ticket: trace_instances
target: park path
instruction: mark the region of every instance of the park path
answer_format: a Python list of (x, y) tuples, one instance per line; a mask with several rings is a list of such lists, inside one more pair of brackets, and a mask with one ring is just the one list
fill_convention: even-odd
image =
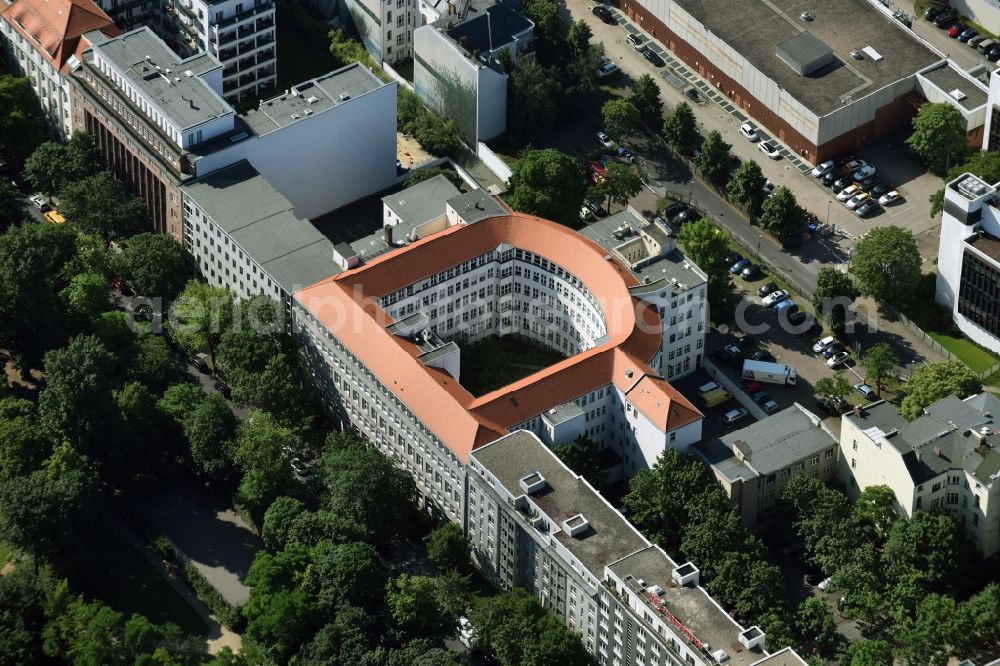
[(147, 560), (166, 581), (195, 611), (209, 627), (209, 632), (205, 639), (205, 650), (210, 655), (215, 655), (225, 647), (229, 647), (235, 652), (239, 651), (242, 643), (240, 635), (223, 626), (191, 589), (175, 565), (165, 563), (156, 551), (130, 526), (121, 522), (119, 526), (125, 537)]

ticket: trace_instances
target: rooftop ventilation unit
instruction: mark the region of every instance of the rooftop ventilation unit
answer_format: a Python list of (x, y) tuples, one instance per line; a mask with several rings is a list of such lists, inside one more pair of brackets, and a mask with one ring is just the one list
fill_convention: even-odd
[(815, 17), (808, 11), (803, 11), (800, 15), (801, 20), (808, 22), (812, 21)]
[(346, 101), (350, 99), (351, 98), (350, 94), (346, 93), (341, 93), (339, 96), (340, 101)]
[(865, 46), (862, 50), (864, 54), (871, 58), (875, 63), (883, 59), (883, 57), (880, 53), (870, 46)]
[(855, 49), (850, 52), (850, 57), (855, 60), (860, 60), (864, 59), (862, 54), (859, 50)]
[(959, 192), (971, 200), (990, 194), (993, 189), (974, 176), (970, 175), (958, 182), (956, 186)]
[[(717, 663), (721, 664), (729, 660), (729, 656), (727, 652), (723, 649), (718, 649), (710, 654)], [(708, 646), (705, 647), (708, 649)]]
[(960, 90), (956, 88), (948, 93), (951, 97), (957, 101), (963, 101), (967, 97), (965, 93)]
[(315, 96), (309, 96), (306, 100), (308, 104), (313, 104), (317, 102), (318, 98)]
[(531, 495), (538, 493), (546, 487), (546, 481), (539, 471), (532, 471), (531, 473), (519, 479), (519, 485), (526, 494)]
[(562, 526), (563, 528), (570, 537), (575, 537), (587, 531), (589, 527), (589, 523), (581, 512), (575, 515), (570, 517), (563, 521)]

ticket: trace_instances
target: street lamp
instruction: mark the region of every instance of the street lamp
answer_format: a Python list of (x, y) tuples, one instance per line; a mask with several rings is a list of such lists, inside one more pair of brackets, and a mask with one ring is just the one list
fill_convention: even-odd
[(756, 251), (756, 256), (759, 262), (760, 258), (760, 251), (759, 251), (762, 238), (762, 235), (758, 235), (758, 239)]
[(827, 209), (826, 222), (827, 226), (829, 226), (830, 216), (830, 209), (832, 202), (832, 200), (828, 200), (828, 205)]

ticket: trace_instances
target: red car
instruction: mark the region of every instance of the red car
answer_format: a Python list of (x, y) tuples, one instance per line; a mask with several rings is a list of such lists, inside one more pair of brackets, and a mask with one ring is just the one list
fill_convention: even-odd
[(957, 38), (959, 34), (966, 30), (968, 26), (960, 21), (950, 27), (947, 32), (948, 36), (952, 38)]
[(749, 383), (745, 388), (745, 392), (748, 394), (752, 394), (765, 389), (764, 388), (763, 385), (756, 381)]

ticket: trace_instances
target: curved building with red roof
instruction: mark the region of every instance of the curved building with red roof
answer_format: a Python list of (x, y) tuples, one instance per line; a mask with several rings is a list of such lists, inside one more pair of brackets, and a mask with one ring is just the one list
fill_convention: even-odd
[[(649, 262), (677, 253), (668, 229), (637, 222), (628, 234), (618, 227), (612, 243), (602, 243), (545, 219), (510, 212), (467, 224), (453, 219), (435, 233), (419, 239), (411, 235), (396, 248), (366, 262), (346, 264), (347, 270), (295, 293), (295, 334), (329, 409), (412, 472), (429, 504), (454, 520), (462, 522), (466, 465), (470, 452), (516, 430), (530, 430), (549, 446), (570, 442), (583, 433), (621, 458), (622, 472), (629, 476), (653, 463), (666, 446), (685, 448), (700, 439), (702, 414), (661, 375), (661, 368), (680, 355), (696, 336), (666, 333), (677, 328), (677, 301), (703, 313), (704, 279), (693, 289), (675, 280), (655, 281), (642, 272)], [(527, 339), (564, 357), (554, 364), (484, 395), (474, 396), (463, 386), (459, 344), (508, 334)], [(693, 317), (681, 315), (681, 326)]]

